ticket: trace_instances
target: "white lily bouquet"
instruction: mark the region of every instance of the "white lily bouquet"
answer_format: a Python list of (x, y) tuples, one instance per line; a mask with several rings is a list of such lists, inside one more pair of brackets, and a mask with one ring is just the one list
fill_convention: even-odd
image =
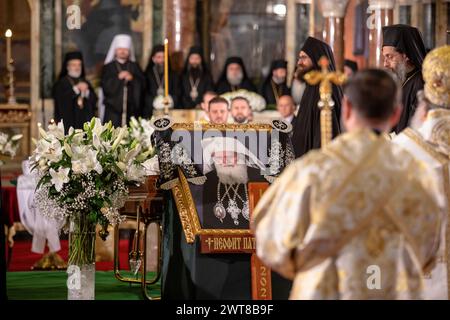
[[(127, 184), (139, 183), (143, 182), (147, 174), (146, 166), (155, 153), (151, 143), (147, 121), (133, 119), (132, 125), (128, 127), (114, 128), (110, 122), (102, 126), (99, 118), (94, 118), (89, 122), (85, 123), (83, 130), (70, 128), (65, 136), (63, 123), (49, 125), (48, 132), (39, 127), (40, 136), (31, 159), (32, 169), (37, 171), (39, 178), (36, 194), (36, 204), (41, 213), (49, 217), (62, 221), (65, 226), (69, 226), (70, 235), (74, 234), (74, 241), (70, 240), (69, 264), (81, 265), (95, 262), (94, 244), (95, 240), (95, 227), (97, 223), (103, 226), (100, 236), (106, 240), (108, 223), (114, 225), (123, 221), (119, 211), (123, 206), (128, 195)], [(84, 235), (94, 233), (93, 238)]]
[[(15, 156), (19, 145), (18, 143), (23, 136), (22, 134), (18, 134), (11, 137), (7, 134), (2, 132), (0, 132), (0, 154), (8, 156), (13, 157)], [(2, 165), (3, 164), (1, 160), (0, 161), (0, 165)]]

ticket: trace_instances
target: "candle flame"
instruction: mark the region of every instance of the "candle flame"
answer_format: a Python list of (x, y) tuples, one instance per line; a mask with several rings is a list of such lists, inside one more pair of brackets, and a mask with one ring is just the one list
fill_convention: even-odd
[(164, 44), (168, 44), (168, 39), (166, 38), (165, 37)]
[(5, 36), (9, 38), (12, 37), (12, 33), (11, 29), (7, 29), (5, 33)]

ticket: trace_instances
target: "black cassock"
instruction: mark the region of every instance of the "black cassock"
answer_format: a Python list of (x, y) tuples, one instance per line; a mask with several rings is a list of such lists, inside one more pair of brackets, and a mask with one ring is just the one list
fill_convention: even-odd
[(277, 103), (277, 99), (282, 96), (285, 95), (290, 95), (290, 90), (284, 81), (282, 84), (277, 84), (270, 78), (271, 79), (266, 79), (266, 80), (261, 87), (260, 92), (260, 93), (264, 98), (266, 100), (266, 104), (269, 105), (276, 105)]
[[(82, 129), (84, 123), (90, 121), (95, 116), (96, 112), (97, 97), (94, 90), (89, 82), (83, 79), (75, 79), (66, 75), (59, 79), (55, 84), (52, 91), (52, 95), (54, 100), (54, 118), (56, 122), (63, 120), (66, 134), (71, 126), (76, 129)], [(80, 80), (87, 83), (89, 87), (89, 96), (86, 98), (82, 98), (82, 105), (80, 99), (80, 94), (78, 94), (73, 90), (73, 86), (77, 84)], [(79, 104), (80, 101), (81, 107)]]
[(423, 89), (424, 84), (421, 71), (423, 61), (426, 55), (426, 49), (420, 31), (416, 28), (408, 25), (398, 24), (396, 25), (386, 26), (382, 28), (383, 32), (383, 46), (393, 46), (399, 52), (406, 54), (410, 62), (415, 68), (406, 75), (406, 79), (402, 86), (402, 99), (403, 107), (401, 116), (398, 124), (393, 129), (397, 134), (408, 126), (411, 118), (415, 111), (417, 100), (416, 96), (418, 91)]
[(137, 63), (130, 61), (122, 64), (115, 60), (103, 66), (101, 81), (104, 97), (105, 113), (103, 121), (106, 122), (111, 121), (115, 127), (120, 127), (122, 124), (123, 100), (124, 102), (123, 96), (125, 81), (117, 78), (120, 71), (129, 71), (133, 76), (133, 80), (127, 83), (127, 124), (132, 116), (138, 117), (143, 115), (143, 111), (145, 92), (145, 80), (143, 72)]
[(235, 86), (230, 85), (228, 81), (226, 79), (219, 82), (218, 83), (216, 87), (217, 88), (216, 90), (218, 94), (221, 94), (238, 90), (243, 89), (254, 92), (256, 92), (256, 89), (252, 82), (248, 79), (244, 79), (239, 85)]
[[(293, 130), (292, 143), (294, 148), (295, 156), (300, 157), (312, 149), (316, 149), (321, 147), (320, 112), (318, 105), (320, 98), (319, 85), (310, 85), (306, 84), (306, 87), (300, 103), (300, 111), (293, 126)], [(333, 54), (331, 49), (326, 43), (314, 38), (308, 37), (302, 49), (311, 59), (313, 63), (313, 69), (320, 70), (318, 63), (319, 59), (324, 55), (328, 58), (330, 71), (335, 71), (335, 63)], [(332, 134), (333, 138), (340, 133), (340, 128), (339, 124), (342, 93), (341, 88), (333, 85), (332, 96), (334, 103), (332, 114)]]
[[(154, 66), (153, 62), (150, 62), (149, 66), (146, 68), (145, 73), (146, 86), (147, 90), (145, 106), (144, 111), (144, 117), (151, 118), (153, 111), (153, 103), (154, 99), (158, 96), (158, 89), (161, 85), (162, 95), (164, 95), (164, 72), (159, 73)], [(174, 108), (178, 108), (179, 104), (178, 95), (179, 97), (178, 75), (173, 71), (169, 69), (169, 94), (172, 98), (174, 102)]]
[(417, 106), (417, 92), (424, 88), (424, 82), (422, 76), (422, 74), (420, 70), (415, 69), (407, 75), (406, 79), (402, 87), (402, 96), (403, 108), (400, 119), (394, 130), (397, 133), (399, 133), (407, 127), (409, 126), (410, 120), (414, 114)]
[[(256, 89), (254, 85), (248, 77), (243, 61), (240, 57), (231, 57), (226, 60), (224, 68), (220, 77), (216, 85), (216, 90), (218, 94), (221, 94), (234, 91), (241, 89), (244, 89), (249, 91), (256, 92)], [(232, 63), (236, 63), (240, 65), (243, 73), (243, 78), (240, 84), (236, 86), (230, 84), (228, 81), (226, 75), (228, 66)]]
[[(202, 47), (195, 46), (190, 48), (189, 54), (186, 59), (184, 67), (180, 77), (180, 95), (179, 100), (181, 108), (194, 108), (202, 102), (205, 92), (214, 90), (214, 85), (211, 74), (205, 62), (202, 52)], [(197, 53), (201, 58), (201, 66), (194, 68), (189, 65), (190, 56)], [(191, 91), (197, 92), (197, 98), (195, 95), (191, 96)]]
[[(180, 107), (188, 109), (190, 108), (194, 108), (202, 102), (204, 93), (208, 91), (213, 91), (214, 89), (213, 81), (211, 75), (206, 71), (201, 73), (199, 77), (194, 77), (190, 74), (188, 70), (181, 75), (180, 80), (180, 88), (181, 92), (179, 102), (180, 100)], [(190, 95), (193, 85), (197, 84), (197, 90), (198, 94), (196, 98), (192, 100), (191, 93)]]

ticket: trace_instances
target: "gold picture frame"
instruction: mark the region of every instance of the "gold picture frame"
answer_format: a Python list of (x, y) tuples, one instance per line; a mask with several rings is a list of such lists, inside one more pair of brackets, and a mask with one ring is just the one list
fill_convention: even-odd
[[(187, 179), (180, 168), (178, 168), (178, 177), (175, 183), (171, 189), (180, 219), (187, 243), (191, 244), (194, 243), (196, 236), (252, 236), (251, 229), (210, 229), (202, 228), (195, 203)], [(223, 131), (229, 130), (234, 131), (246, 130), (267, 131), (270, 133), (273, 129), (272, 125), (264, 123), (246, 124), (204, 124), (198, 125), (195, 123), (175, 123), (171, 126), (174, 131), (179, 130), (187, 130), (192, 131), (201, 129), (202, 131), (212, 129)]]

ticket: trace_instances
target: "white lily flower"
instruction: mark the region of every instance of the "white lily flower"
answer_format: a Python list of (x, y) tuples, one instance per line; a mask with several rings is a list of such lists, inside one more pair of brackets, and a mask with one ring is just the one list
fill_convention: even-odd
[(69, 182), (70, 180), (68, 175), (70, 171), (70, 168), (61, 168), (57, 171), (55, 171), (52, 167), (49, 172), (51, 176), (52, 177), (51, 182), (55, 187), (55, 188), (58, 192), (62, 190), (64, 184)]
[(97, 150), (101, 150), (102, 144), (100, 140), (99, 135), (96, 135), (98, 134), (94, 132), (93, 135), (93, 145)]
[(71, 146), (77, 146), (81, 145), (83, 140), (84, 140), (84, 133), (83, 131), (79, 131), (75, 130), (75, 135), (73, 136)]
[(117, 137), (114, 142), (112, 146), (112, 150), (115, 150), (124, 137), (127, 131), (127, 129), (123, 127), (116, 129), (119, 130), (118, 133)]
[(119, 162), (116, 163), (116, 164), (124, 173), (127, 169), (127, 167), (125, 163), (119, 161)]
[(7, 143), (8, 139), (8, 135), (2, 132), (0, 132), (0, 145), (3, 145)]
[(64, 142), (64, 149), (69, 157), (72, 157), (73, 155), (72, 149), (71, 149), (70, 145), (66, 142)]
[(98, 136), (99, 138), (103, 132), (106, 128), (106, 126), (104, 126), (101, 124), (101, 120), (98, 118), (93, 119), (94, 122), (94, 126), (92, 130), (93, 134)]
[(23, 136), (23, 134), (16, 134), (18, 135), (14, 135), (11, 139), (12, 141), (16, 141), (20, 140)]
[(62, 149), (61, 144), (58, 140), (54, 138), (49, 141), (45, 139), (40, 139), (37, 143), (36, 150), (37, 154), (49, 160), (50, 163), (57, 162), (61, 160), (62, 158)]
[(62, 119), (59, 123), (55, 124), (50, 124), (48, 127), (47, 135), (56, 137), (57, 139), (62, 140), (63, 140), (65, 135), (64, 132), (64, 126), (63, 121)]
[(45, 139), (49, 138), (48, 137), (48, 136), (45, 130), (43, 129), (41, 129), (43, 128), (39, 126), (38, 131), (39, 129), (40, 138)]
[(139, 123), (136, 119), (135, 117), (131, 117), (130, 122), (130, 126), (134, 128), (135, 128), (139, 127)]
[(104, 171), (100, 163), (97, 159), (98, 151), (94, 150), (88, 146), (83, 145), (81, 146), (77, 146), (72, 148), (73, 156), (71, 161), (72, 165), (72, 169), (75, 174), (86, 174), (94, 170), (95, 171), (100, 174)]

